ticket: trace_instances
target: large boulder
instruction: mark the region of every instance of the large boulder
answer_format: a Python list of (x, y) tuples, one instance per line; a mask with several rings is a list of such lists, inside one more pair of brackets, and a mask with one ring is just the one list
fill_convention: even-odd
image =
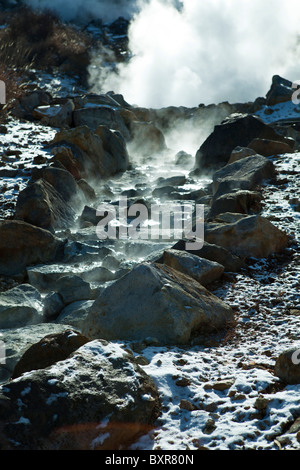
[(52, 261), (63, 252), (65, 241), (58, 238), (48, 231), (19, 220), (0, 221), (0, 274), (9, 276), (21, 273), (29, 266)]
[(168, 266), (150, 263), (143, 263), (136, 266), (128, 273), (105, 289), (96, 300), (89, 312), (82, 330), (83, 334), (92, 338), (101, 338), (115, 340), (139, 340), (154, 336), (161, 344), (187, 344), (191, 338), (192, 334), (211, 332), (224, 327), (232, 318), (232, 311), (230, 307), (212, 294), (192, 278)]
[[(106, 135), (109, 134), (111, 140), (114, 140), (114, 147), (111, 143), (107, 143), (108, 138), (102, 140), (104, 134), (102, 125), (97, 133), (97, 130), (93, 131), (86, 126), (80, 126), (72, 129), (60, 131), (55, 136), (51, 145), (56, 148), (60, 143), (63, 147), (70, 145), (80, 163), (81, 174), (85, 177), (90, 177), (97, 178), (97, 176), (108, 177), (127, 169), (129, 163), (125, 140), (122, 137), (120, 133), (111, 130), (107, 128)], [(112, 152), (111, 154), (108, 149), (109, 148)], [(122, 150), (120, 153), (120, 147)]]
[(292, 88), (292, 82), (279, 76), (280, 75), (274, 75), (272, 78), (272, 83), (271, 87), (266, 96), (266, 102), (267, 106), (272, 106), (281, 103), (289, 101), (292, 99), (292, 94), (294, 93), (295, 89)]
[(269, 160), (267, 158), (260, 155), (254, 155), (242, 159), (227, 165), (217, 171), (213, 175), (213, 187), (214, 199), (216, 199), (222, 195), (228, 193), (238, 190), (255, 190), (257, 186), (261, 184), (266, 180), (274, 178), (276, 175), (275, 165)]
[(79, 202), (78, 187), (76, 181), (70, 172), (62, 168), (58, 168), (54, 166), (49, 166), (39, 169), (34, 169), (32, 172), (32, 180), (35, 181), (41, 179), (45, 181), (51, 185), (60, 195), (64, 201), (69, 203), (73, 206), (77, 206)]
[[(282, 142), (273, 140), (266, 139), (262, 139), (254, 138), (248, 145), (248, 147), (257, 153), (266, 157), (281, 154), (290, 153), (294, 153), (293, 147), (286, 142)], [(293, 141), (291, 139), (291, 144)]]
[(120, 113), (120, 110), (114, 107), (106, 105), (88, 105), (87, 103), (86, 107), (81, 108), (74, 111), (73, 115), (74, 121), (74, 125), (79, 127), (82, 126), (86, 126), (95, 131), (100, 125), (105, 126), (109, 129), (119, 131), (127, 142), (130, 138), (130, 133)]
[(28, 223), (52, 232), (56, 230), (68, 228), (75, 222), (76, 213), (72, 206), (68, 203), (54, 187), (46, 181), (42, 179), (39, 179), (25, 188), (19, 193), (16, 205), (15, 214), (14, 218)]
[(59, 324), (66, 324), (71, 326), (79, 331), (82, 331), (83, 326), (90, 309), (94, 302), (93, 300), (83, 300), (81, 301), (77, 301), (73, 302), (66, 306), (62, 309), (59, 315), (56, 319), (55, 322)]
[(146, 157), (152, 154), (158, 153), (164, 151), (167, 147), (166, 143), (165, 138), (161, 130), (156, 127), (153, 123), (149, 122), (133, 121), (130, 126), (131, 133), (132, 139), (130, 145), (130, 151)]
[(44, 123), (51, 126), (59, 128), (67, 128), (71, 126), (73, 122), (73, 112), (75, 108), (74, 104), (72, 100), (68, 99), (65, 103), (61, 105), (59, 104), (55, 105), (39, 106), (33, 110), (32, 114), (35, 119), (40, 120)]
[(27, 325), (41, 322), (43, 314), (43, 307), (41, 295), (39, 293), (35, 288), (28, 284), (22, 284), (0, 294), (0, 329), (12, 328), (16, 328)]
[(280, 252), (288, 246), (288, 236), (272, 224), (269, 220), (264, 218), (259, 215), (248, 216), (244, 216), (240, 214), (234, 214), (226, 213), (219, 216), (219, 220), (215, 222), (205, 224), (205, 240), (209, 243), (220, 245), (238, 256), (245, 257), (265, 258), (274, 253)]
[(233, 114), (226, 119), (219, 125), (215, 126), (214, 130), (200, 147), (196, 154), (196, 168), (210, 171), (218, 169), (227, 164), (230, 158), (232, 151), (237, 147), (248, 147), (248, 144), (255, 138), (262, 138), (280, 141), (284, 141), (284, 137), (277, 134), (275, 130), (266, 124), (257, 116), (249, 114)]
[(261, 202), (263, 198), (261, 193), (256, 191), (239, 190), (231, 193), (227, 193), (213, 200), (211, 207), (208, 214), (208, 219), (212, 218), (221, 213), (232, 212), (234, 213), (251, 214), (259, 213), (261, 209)]
[(113, 450), (126, 449), (143, 434), (147, 434), (152, 429), (159, 412), (160, 404), (157, 390), (153, 381), (136, 362), (133, 356), (116, 344), (111, 344), (101, 340), (95, 340), (84, 344), (66, 359), (46, 368), (29, 372), (11, 381), (0, 388), (0, 433), (1, 449), (7, 450)]

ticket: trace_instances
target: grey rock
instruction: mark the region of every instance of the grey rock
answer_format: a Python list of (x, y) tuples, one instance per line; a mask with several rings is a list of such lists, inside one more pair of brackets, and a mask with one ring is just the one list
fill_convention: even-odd
[(94, 302), (94, 300), (82, 301), (77, 301), (70, 304), (62, 309), (59, 315), (54, 322), (61, 324), (66, 324), (70, 325), (79, 331), (81, 331), (85, 320), (88, 314), (90, 309)]
[(50, 292), (45, 296), (44, 300), (44, 304), (43, 313), (44, 319), (46, 322), (55, 320), (64, 307), (64, 304), (62, 299), (60, 295), (56, 292)]
[(291, 384), (292, 385), (300, 383), (300, 348), (294, 347), (289, 349), (282, 352), (278, 357), (275, 363), (274, 374), (287, 384)]
[(42, 312), (43, 306), (39, 292), (33, 287), (28, 284), (24, 284), (13, 288), (0, 294), (0, 329), (15, 328), (41, 322), (43, 317)]
[(103, 105), (95, 105), (93, 106), (89, 106), (80, 109), (76, 109), (73, 114), (75, 126), (80, 126), (87, 125), (91, 130), (96, 130), (100, 125), (108, 127), (110, 129), (119, 131), (127, 141), (130, 139), (130, 133), (122, 118), (118, 109), (111, 106)]
[(80, 300), (89, 300), (93, 298), (92, 290), (89, 283), (85, 281), (80, 277), (76, 275), (66, 275), (68, 276), (63, 276), (56, 281), (56, 291), (61, 295), (63, 302), (67, 305), (73, 302)]

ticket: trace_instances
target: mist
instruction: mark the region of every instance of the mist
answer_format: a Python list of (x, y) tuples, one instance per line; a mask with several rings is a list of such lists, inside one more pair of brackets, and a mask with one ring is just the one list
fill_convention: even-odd
[(300, 79), (299, 52), (300, 13), (295, 0), (264, 0), (185, 0), (176, 3), (166, 0), (150, 0), (146, 2), (140, 2), (131, 22), (129, 32), (129, 45), (132, 56), (130, 61), (118, 65), (116, 73), (98, 67), (91, 75), (91, 82), (98, 91), (105, 92), (111, 90), (124, 95), (129, 103), (141, 106), (157, 108), (173, 105), (190, 107), (197, 106), (201, 103), (207, 104), (228, 101), (233, 103), (238, 102), (253, 101), (259, 96), (265, 96), (270, 87), (273, 74), (278, 74), (293, 81)]

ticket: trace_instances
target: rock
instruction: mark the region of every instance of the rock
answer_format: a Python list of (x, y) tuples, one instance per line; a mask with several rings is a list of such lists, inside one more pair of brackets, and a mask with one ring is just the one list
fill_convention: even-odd
[(145, 157), (157, 153), (164, 151), (167, 148), (165, 138), (162, 132), (151, 122), (147, 122), (133, 121), (130, 128), (132, 137), (129, 148), (131, 153), (141, 155)]
[(189, 167), (193, 166), (194, 162), (193, 160), (193, 156), (184, 151), (179, 151), (175, 156), (175, 165), (185, 167)]
[(54, 166), (59, 165), (59, 166), (63, 165), (63, 166), (73, 177), (77, 181), (81, 179), (80, 164), (74, 155), (71, 149), (67, 147), (62, 146), (52, 149), (53, 156), (50, 161)]
[(288, 238), (286, 234), (274, 226), (269, 220), (264, 218), (259, 215), (255, 216), (242, 216), (238, 213), (238, 218), (232, 218), (232, 213), (231, 218), (228, 223), (219, 222), (205, 224), (205, 238), (207, 242), (222, 246), (231, 252), (242, 257), (247, 257), (264, 258), (274, 253), (280, 252), (288, 246)]
[(126, 141), (130, 141), (130, 132), (124, 122), (123, 118), (121, 117), (119, 109), (115, 108), (111, 106), (103, 105), (95, 105), (89, 106), (80, 109), (76, 109), (73, 114), (74, 118), (74, 124), (78, 127), (85, 126), (89, 127), (93, 132), (100, 126), (105, 126), (110, 129), (119, 131)]
[(235, 383), (235, 379), (234, 378), (231, 378), (227, 379), (219, 380), (213, 383), (212, 388), (215, 390), (220, 391), (224, 391), (228, 389)]
[(234, 163), (234, 162), (239, 160), (250, 156), (259, 153), (247, 147), (242, 147), (238, 146), (232, 151), (229, 159), (228, 164)]
[(248, 114), (232, 114), (219, 125), (215, 126), (214, 130), (201, 146), (196, 154), (196, 168), (210, 170), (215, 170), (227, 164), (232, 152), (237, 146), (242, 147), (248, 147), (248, 144), (255, 138), (262, 138), (283, 141), (284, 137), (277, 134), (273, 128), (264, 123), (261, 119), (254, 115)]
[(276, 174), (274, 164), (265, 157), (258, 155), (253, 155), (227, 165), (213, 174), (213, 185), (214, 199), (224, 194), (237, 190), (255, 190), (257, 186), (266, 180), (274, 178)]
[(65, 104), (61, 105), (55, 105), (39, 106), (34, 109), (32, 113), (33, 117), (38, 120), (45, 120), (49, 126), (60, 128), (65, 128), (71, 126), (73, 121), (73, 112), (75, 108), (74, 104), (72, 100), (68, 99)]
[(300, 348), (294, 347), (289, 349), (282, 352), (278, 357), (275, 363), (274, 374), (278, 377), (284, 382), (291, 385), (298, 384), (300, 383)]
[(27, 349), (32, 345), (40, 340), (47, 335), (55, 333), (60, 333), (68, 329), (72, 328), (71, 326), (62, 324), (46, 323), (34, 324), (36, 325), (24, 326), (20, 328), (6, 329), (0, 330), (1, 338), (5, 345), (5, 364), (0, 364), (0, 382), (8, 381), (15, 366)]
[(9, 276), (23, 272), (27, 267), (41, 263), (46, 263), (55, 260), (63, 250), (65, 242), (58, 238), (48, 231), (21, 221), (16, 220), (0, 221), (0, 274)]
[[(157, 390), (152, 379), (138, 366), (133, 358), (118, 345), (98, 340), (84, 344), (66, 359), (46, 368), (29, 372), (0, 388), (0, 439), (3, 450), (111, 450), (126, 449), (143, 434), (148, 434), (158, 416), (160, 404)], [(24, 408), (18, 405), (24, 403)]]
[(71, 206), (52, 185), (42, 179), (40, 179), (27, 187), (19, 193), (16, 205), (15, 216), (14, 216), (16, 220), (20, 220), (52, 232), (56, 230), (68, 228), (75, 222), (76, 215), (75, 211)]
[[(223, 247), (213, 244), (204, 241), (203, 247), (199, 250), (191, 251), (192, 254), (211, 261), (216, 262), (224, 267), (226, 272), (236, 272), (240, 271), (243, 266), (244, 268), (244, 262), (238, 256), (234, 255), (227, 250)], [(172, 249), (189, 251), (186, 248), (186, 240), (180, 240), (174, 245), (173, 245)]]
[(95, 191), (92, 187), (86, 180), (81, 178), (77, 182), (78, 187), (82, 194), (83, 194), (84, 198), (85, 201), (90, 202), (94, 201), (96, 199), (96, 195)]
[(92, 291), (89, 283), (85, 281), (80, 277), (76, 275), (66, 275), (68, 276), (63, 276), (59, 278), (56, 282), (56, 290), (60, 295), (65, 305), (67, 305), (73, 302), (81, 300), (88, 300), (92, 299)]
[(60, 295), (56, 292), (50, 292), (45, 296), (44, 301), (44, 306), (43, 313), (44, 319), (46, 322), (55, 320), (63, 309), (64, 308), (64, 304), (62, 299)]
[(229, 212), (245, 214), (250, 214), (259, 213), (262, 207), (261, 202), (263, 198), (260, 192), (248, 191), (239, 190), (231, 193), (227, 193), (213, 200), (211, 207), (208, 214), (208, 219), (214, 218), (218, 214)]
[(171, 249), (164, 251), (163, 259), (165, 264), (183, 273), (184, 273), (198, 281), (201, 285), (205, 286), (218, 279), (221, 277), (224, 271), (224, 266), (216, 262), (207, 260), (196, 255), (183, 251)]
[(106, 288), (95, 301), (89, 312), (82, 331), (87, 337), (96, 338), (126, 340), (140, 340), (150, 336), (158, 339), (161, 344), (185, 344), (189, 342), (192, 334), (199, 331), (208, 332), (219, 328), (223, 328), (232, 317), (231, 308), (208, 291), (195, 280), (169, 267), (157, 264), (143, 263), (136, 266), (129, 272)]
[(78, 191), (78, 187), (76, 182), (74, 178), (70, 172), (66, 170), (61, 168), (57, 168), (53, 166), (50, 166), (39, 169), (34, 169), (32, 173), (32, 180), (37, 181), (41, 179), (45, 181), (51, 185), (60, 195), (63, 200), (71, 205), (76, 207), (79, 203)]
[(256, 152), (256, 153), (267, 157), (280, 154), (290, 153), (294, 153), (294, 151), (288, 143), (265, 139), (260, 139), (256, 138), (251, 141), (248, 145), (248, 147)]
[(36, 289), (28, 284), (23, 284), (0, 294), (0, 329), (12, 328), (16, 328), (30, 324), (38, 323), (42, 321), (42, 311), (43, 307), (40, 294)]
[(70, 325), (74, 328), (81, 332), (83, 325), (88, 314), (90, 309), (94, 302), (94, 300), (85, 300), (81, 301), (77, 301), (70, 304), (62, 309), (59, 315), (54, 322), (61, 324), (65, 324)]
[[(51, 145), (57, 147), (60, 142), (62, 146), (71, 145), (71, 149), (76, 153), (76, 148), (78, 148), (77, 155), (81, 171), (83, 177), (90, 177), (97, 178), (97, 176), (108, 177), (122, 171), (126, 170), (128, 166), (128, 156), (124, 139), (119, 134), (108, 129), (104, 131), (102, 126), (94, 132), (86, 126), (81, 126), (73, 129), (60, 131), (56, 135), (53, 140)], [(106, 150), (108, 147), (114, 154)], [(109, 141), (108, 134), (110, 138)]]
[(295, 89), (292, 88), (292, 82), (283, 78), (278, 75), (274, 75), (272, 78), (272, 83), (271, 87), (266, 96), (266, 102), (267, 106), (271, 106), (275, 105), (279, 103), (286, 102), (292, 100), (292, 94), (294, 93)]
[(27, 349), (15, 366), (12, 374), (11, 379), (15, 379), (25, 373), (33, 370), (44, 369), (60, 361), (66, 360), (68, 356), (90, 340), (78, 332), (67, 328), (65, 331), (58, 333), (53, 333), (42, 338), (39, 342), (34, 344)]
[(51, 101), (51, 97), (50, 94), (42, 90), (35, 90), (35, 91), (27, 93), (24, 94), (20, 100), (20, 106), (23, 112), (24, 117), (27, 115), (31, 116), (34, 109), (40, 106), (49, 105)]

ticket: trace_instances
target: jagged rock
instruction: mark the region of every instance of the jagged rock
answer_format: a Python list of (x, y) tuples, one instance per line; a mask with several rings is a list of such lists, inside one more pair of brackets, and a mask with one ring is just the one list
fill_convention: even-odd
[(215, 126), (214, 130), (201, 146), (196, 154), (196, 168), (211, 170), (215, 170), (227, 164), (232, 152), (237, 146), (242, 147), (248, 147), (248, 144), (255, 138), (261, 138), (282, 141), (284, 141), (284, 137), (276, 133), (274, 129), (266, 124), (258, 116), (247, 114), (232, 114), (219, 125)]
[(184, 273), (198, 281), (201, 285), (205, 286), (221, 277), (224, 271), (224, 267), (220, 264), (213, 261), (207, 260), (196, 255), (183, 251), (173, 249), (169, 249), (164, 251), (163, 258), (163, 262), (167, 265), (179, 271)]
[(205, 239), (208, 243), (212, 243), (222, 246), (236, 255), (243, 257), (265, 258), (274, 253), (280, 252), (288, 246), (288, 238), (286, 234), (274, 226), (269, 220), (264, 218), (259, 215), (249, 216), (244, 216), (240, 214), (234, 215), (236, 214), (227, 213), (231, 218), (224, 218), (218, 222), (205, 224)]
[(60, 333), (73, 327), (69, 325), (50, 323), (40, 323), (35, 325), (25, 326), (20, 328), (6, 329), (0, 330), (1, 338), (5, 345), (5, 363), (0, 365), (0, 382), (4, 382), (10, 379), (15, 366), (27, 349), (47, 335), (55, 333)]
[(261, 202), (263, 198), (260, 192), (252, 191), (243, 191), (241, 190), (230, 193), (227, 193), (213, 200), (208, 216), (208, 219), (214, 218), (218, 214), (229, 212), (245, 214), (251, 214), (258, 213), (261, 209)]
[(80, 166), (79, 162), (75, 157), (71, 149), (67, 147), (61, 146), (52, 149), (52, 154), (54, 154), (50, 161), (54, 166), (58, 165), (62, 165), (73, 177), (77, 181), (81, 179)]
[(199, 331), (210, 332), (219, 328), (223, 328), (232, 317), (231, 308), (208, 291), (196, 281), (190, 277), (165, 265), (143, 263), (133, 268), (130, 272), (106, 288), (95, 301), (85, 321), (82, 332), (87, 336), (93, 338), (128, 340), (140, 340), (146, 337), (156, 337), (161, 344), (184, 344), (189, 342), (192, 334)]
[(52, 321), (56, 319), (61, 311), (62, 311), (64, 307), (64, 303), (60, 295), (56, 292), (50, 292), (45, 296), (44, 301), (43, 315), (45, 321)]
[(300, 351), (298, 347), (293, 347), (281, 353), (276, 360), (275, 364), (274, 373), (279, 378), (286, 383), (291, 385), (300, 383)]
[(27, 267), (41, 263), (46, 263), (52, 261), (63, 252), (65, 241), (58, 238), (48, 231), (38, 227), (34, 226), (22, 221), (14, 220), (0, 221), (0, 274), (9, 276), (23, 272)]
[(39, 120), (43, 120), (43, 122), (47, 122), (47, 126), (48, 125), (59, 128), (63, 128), (70, 127), (73, 121), (73, 112), (75, 108), (73, 101), (69, 99), (65, 104), (61, 105), (55, 105), (39, 106), (33, 109), (32, 115), (35, 119)]
[(76, 212), (72, 207), (52, 185), (42, 179), (40, 179), (27, 187), (19, 193), (16, 205), (15, 216), (15, 220), (20, 220), (52, 232), (56, 230), (70, 227), (74, 223), (76, 216)]
[(78, 332), (71, 329), (66, 329), (65, 331), (57, 333), (53, 333), (44, 337), (38, 342), (28, 348), (16, 364), (12, 373), (11, 379), (15, 379), (25, 373), (33, 370), (44, 369), (58, 362), (66, 359), (72, 353), (88, 342), (90, 340)]
[(84, 300), (82, 301), (78, 301), (74, 302), (63, 308), (58, 316), (55, 321), (57, 323), (70, 325), (79, 331), (81, 331), (85, 320), (88, 314), (90, 309), (94, 302), (94, 300)]
[(60, 295), (65, 305), (67, 305), (76, 301), (83, 300), (90, 300), (93, 296), (91, 288), (89, 283), (85, 281), (80, 277), (76, 275), (67, 275), (59, 278), (56, 282), (56, 290)]
[(290, 153), (294, 153), (293, 148), (286, 142), (281, 142), (272, 140), (264, 139), (260, 139), (256, 138), (251, 141), (248, 145), (249, 148), (253, 150), (258, 154), (262, 155), (266, 157), (281, 154)]
[(294, 93), (295, 89), (292, 88), (292, 82), (279, 76), (280, 75), (274, 75), (272, 78), (272, 83), (271, 87), (266, 96), (266, 102), (267, 106), (271, 106), (275, 105), (279, 103), (290, 101), (292, 98), (292, 94)]
[(38, 323), (42, 321), (43, 313), (42, 315), (43, 306), (41, 297), (39, 293), (35, 288), (28, 284), (23, 284), (0, 294), (0, 329), (16, 328), (30, 324)]
[(127, 127), (120, 113), (119, 109), (115, 108), (111, 106), (103, 105), (94, 105), (75, 110), (73, 114), (74, 118), (74, 123), (76, 127), (86, 126), (94, 131), (100, 126), (105, 126), (109, 129), (119, 131), (123, 137), (126, 141), (130, 140), (130, 132)]
[[(203, 246), (200, 250), (195, 250), (191, 251), (192, 254), (200, 257), (209, 260), (216, 262), (224, 267), (226, 272), (236, 272), (240, 271), (243, 266), (244, 268), (244, 263), (241, 258), (233, 254), (224, 248), (215, 244), (208, 243), (207, 241), (204, 241)], [(172, 249), (183, 250), (189, 252), (186, 248), (186, 240), (180, 240), (173, 245)]]
[[(158, 416), (160, 404), (157, 390), (153, 381), (136, 363), (133, 357), (123, 350), (120, 346), (99, 340), (95, 340), (84, 344), (66, 359), (46, 368), (29, 372), (0, 388), (0, 442), (3, 450), (111, 450), (126, 449), (142, 435), (148, 433)], [(24, 407), (18, 405), (24, 403)]]
[(213, 174), (213, 183), (214, 199), (216, 199), (222, 195), (237, 190), (255, 190), (257, 186), (264, 181), (275, 177), (276, 174), (274, 164), (269, 160), (267, 158), (260, 155), (254, 155), (242, 159), (227, 165)]
[(63, 200), (75, 206), (79, 203), (78, 191), (78, 187), (76, 182), (74, 178), (70, 172), (66, 170), (61, 168), (57, 168), (53, 166), (49, 166), (39, 169), (34, 169), (32, 173), (32, 180), (35, 181), (42, 179), (48, 183), (59, 193)]

